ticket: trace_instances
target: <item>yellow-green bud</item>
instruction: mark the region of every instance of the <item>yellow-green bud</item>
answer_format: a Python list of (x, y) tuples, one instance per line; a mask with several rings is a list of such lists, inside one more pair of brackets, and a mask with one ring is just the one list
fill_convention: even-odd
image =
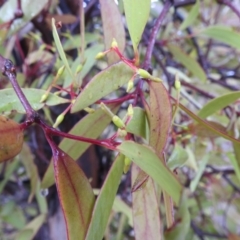
[(126, 92), (128, 93), (132, 90), (134, 85), (133, 80), (130, 80), (128, 83)]
[(85, 110), (85, 111), (89, 113), (94, 113), (95, 111), (95, 109), (87, 107), (83, 109)]
[(56, 128), (64, 119), (64, 114), (60, 114), (57, 118), (53, 126), (53, 128)]
[(127, 115), (132, 117), (134, 112), (132, 104), (131, 103), (128, 107), (127, 111)]
[(48, 92), (44, 94), (43, 94), (41, 98), (40, 103), (42, 103), (46, 101), (48, 97), (49, 93)]
[(180, 90), (181, 88), (181, 83), (178, 77), (178, 75), (176, 75), (175, 82), (175, 86), (176, 90)]
[(127, 157), (125, 157), (124, 162), (124, 167), (123, 171), (125, 174), (129, 171), (131, 164), (131, 160)]
[(117, 136), (122, 138), (126, 137), (127, 133), (128, 132), (124, 129), (120, 129), (120, 127), (117, 132)]
[(77, 75), (80, 71), (81, 73), (81, 71), (83, 67), (83, 65), (82, 64), (78, 65), (78, 67), (76, 69), (76, 73)]
[(63, 73), (65, 69), (65, 65), (59, 68), (57, 73), (57, 77), (60, 77)]
[(138, 74), (143, 78), (144, 78), (148, 79), (152, 77), (146, 70), (139, 68), (137, 71)]
[(105, 53), (103, 52), (99, 52), (95, 57), (95, 59), (100, 59), (104, 57), (105, 55)]
[(124, 122), (116, 115), (115, 114), (112, 118), (112, 122), (119, 128), (124, 128), (125, 126)]
[(113, 38), (113, 40), (111, 44), (112, 49), (113, 48), (117, 48), (118, 46), (117, 42), (115, 38)]

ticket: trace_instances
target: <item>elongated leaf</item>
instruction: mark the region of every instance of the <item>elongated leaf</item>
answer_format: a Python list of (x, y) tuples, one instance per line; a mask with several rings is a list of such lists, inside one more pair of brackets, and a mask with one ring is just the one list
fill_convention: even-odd
[(226, 139), (230, 141), (234, 142), (238, 144), (240, 144), (240, 140), (237, 139), (233, 137), (228, 134), (225, 133), (218, 129), (214, 126), (210, 124), (206, 121), (202, 119), (196, 115), (183, 105), (180, 103), (179, 102), (179, 107), (190, 116), (199, 123), (203, 125), (208, 129), (214, 132), (220, 136), (221, 136)]
[(202, 31), (201, 32), (202, 35), (205, 35), (213, 39), (217, 40), (226, 44), (234, 48), (239, 49), (240, 49), (239, 40), (240, 42), (240, 32), (235, 31), (235, 30), (230, 27), (218, 25), (213, 25), (215, 26), (210, 26), (206, 28)]
[(54, 172), (58, 193), (58, 194), (63, 211), (67, 230), (68, 240), (84, 239), (90, 220), (92, 211), (94, 204), (95, 198), (92, 189), (88, 180), (83, 172), (76, 162), (69, 156), (55, 146), (52, 146), (54, 165)]
[(58, 34), (55, 24), (55, 19), (52, 18), (52, 22), (53, 36), (57, 49), (62, 60), (68, 72), (72, 78), (72, 82), (74, 80), (74, 76), (71, 70), (67, 59), (64, 51), (59, 37)]
[(133, 70), (124, 63), (123, 62), (119, 62), (109, 67), (102, 71), (98, 74), (94, 76), (79, 95), (76, 100), (71, 109), (71, 112), (75, 112), (79, 111), (100, 99), (115, 90), (119, 88), (129, 81), (133, 75), (134, 74)]
[(144, 29), (146, 24), (149, 17), (151, 2), (150, 0), (140, 0), (142, 1), (136, 0), (130, 0), (132, 1), (127, 0), (123, 0), (126, 19), (130, 35), (133, 45), (134, 51), (137, 52), (137, 47), (139, 43)]
[[(40, 103), (40, 102), (42, 95), (46, 93), (46, 91), (41, 89), (27, 88), (26, 89), (22, 89), (23, 92), (30, 103), (34, 110), (38, 110), (42, 108), (45, 104), (49, 106), (52, 106), (60, 104), (69, 102), (69, 100), (59, 97), (51, 93), (50, 93), (46, 102), (44, 103)], [(10, 111), (16, 111), (20, 113), (25, 113), (25, 111), (16, 94), (12, 88), (10, 88), (6, 89), (0, 90), (0, 100), (1, 98), (0, 105), (0, 112), (3, 113), (8, 114), (12, 112)]]
[(153, 150), (149, 147), (145, 145), (141, 145), (131, 141), (125, 141), (117, 147), (119, 151), (128, 157), (135, 163), (144, 171), (154, 179), (160, 186), (164, 190), (172, 197), (176, 204), (178, 204), (181, 195), (182, 187), (174, 175), (161, 161)]
[[(132, 192), (132, 201), (133, 217), (135, 237), (136, 240), (153, 240), (151, 239), (161, 240), (161, 231), (160, 214), (159, 210), (158, 201), (156, 195), (154, 184), (152, 179), (149, 179), (144, 187), (138, 191)], [(132, 170), (132, 183), (134, 183), (136, 178), (141, 170), (133, 163)]]
[(172, 112), (171, 110), (172, 108), (167, 90), (166, 89), (162, 83), (157, 82), (153, 82), (151, 81), (149, 85), (150, 91), (150, 114), (149, 118), (150, 126), (150, 146), (151, 146), (155, 149), (158, 154), (162, 154), (164, 150), (167, 140), (170, 129), (172, 117)]
[(240, 98), (240, 91), (236, 91), (236, 92), (229, 93), (213, 99), (208, 102), (198, 113), (198, 116), (202, 118), (205, 118), (224, 108), (230, 104), (234, 102)]
[[(78, 135), (91, 138), (97, 138), (103, 131), (110, 122), (111, 118), (101, 109), (97, 109), (95, 112), (87, 115), (82, 119), (71, 129), (69, 133), (74, 135)], [(64, 152), (68, 153), (69, 156), (75, 160), (79, 159), (79, 158), (87, 149), (91, 144), (74, 140), (64, 138), (59, 145), (59, 146)], [(52, 160), (42, 180), (41, 187), (44, 189), (49, 187), (54, 184), (54, 176), (53, 165)], [(116, 113), (119, 107), (116, 103), (108, 106), (114, 114)]]
[(168, 48), (169, 50), (177, 61), (178, 61), (190, 72), (200, 80), (205, 82), (207, 78), (206, 79), (206, 75), (204, 71), (197, 61), (185, 53), (182, 49), (175, 45), (168, 45)]
[[(109, 0), (100, 0), (101, 8), (101, 14), (103, 25), (105, 48), (108, 49), (112, 46), (111, 45), (113, 38), (115, 38), (118, 44), (118, 48), (119, 48), (121, 52), (123, 52), (125, 47), (125, 32), (121, 14), (120, 13), (117, 5), (115, 1)], [(108, 59), (108, 63), (111, 64), (116, 63), (114, 62), (119, 61), (119, 57), (114, 53), (108, 53), (107, 57)]]
[(37, 190), (39, 183), (39, 179), (37, 167), (34, 162), (34, 156), (33, 156), (29, 147), (27, 144), (24, 144), (22, 150), (20, 154), (20, 158), (26, 170), (28, 176), (30, 180), (31, 185), (31, 189), (30, 194), (28, 200), (28, 202), (31, 202)]
[(23, 228), (18, 235), (16, 239), (21, 240), (32, 240), (40, 228), (43, 224), (46, 219), (46, 214), (42, 214), (40, 215), (34, 219)]
[(98, 239), (102, 239), (106, 228), (113, 204), (121, 178), (123, 172), (124, 162), (124, 156), (121, 154), (119, 154), (116, 159), (115, 159), (111, 168), (107, 176), (96, 201), (93, 211), (87, 234), (85, 239), (87, 240)]
[(182, 23), (179, 29), (179, 30), (183, 30), (192, 25), (198, 16), (199, 12), (199, 6), (200, 8), (199, 0), (196, 1), (196, 2), (190, 11), (187, 17)]
[(133, 115), (131, 119), (127, 125), (126, 128), (127, 132), (129, 132), (141, 137), (146, 138), (147, 134), (147, 122), (146, 115), (145, 111), (141, 108), (137, 107), (134, 107), (133, 110)]
[(233, 153), (229, 153), (228, 156), (234, 169), (236, 175), (239, 181), (240, 181), (240, 151), (239, 146), (236, 145), (238, 144), (233, 144), (234, 148), (234, 155)]
[[(10, 36), (16, 32), (24, 26), (29, 23), (31, 19), (32, 19), (41, 12), (44, 7), (47, 3), (49, 1), (45, 0), (37, 1), (25, 0), (21, 0), (21, 4), (24, 15), (23, 17), (16, 20), (10, 25), (10, 29), (8, 31), (8, 35)], [(0, 11), (0, 21), (3, 22), (8, 22), (14, 18), (15, 10), (16, 12), (18, 2), (14, 0), (9, 0), (1, 6)]]

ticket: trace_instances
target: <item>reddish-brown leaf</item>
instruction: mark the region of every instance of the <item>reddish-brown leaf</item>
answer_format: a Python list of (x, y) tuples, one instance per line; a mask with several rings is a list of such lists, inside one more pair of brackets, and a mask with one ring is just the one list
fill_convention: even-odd
[(55, 179), (57, 187), (59, 197), (60, 201), (63, 211), (65, 219), (67, 230), (68, 240), (84, 239), (87, 231), (90, 220), (95, 199), (92, 189), (88, 180), (83, 172), (76, 162), (69, 156), (57, 147), (52, 145), (54, 168)]

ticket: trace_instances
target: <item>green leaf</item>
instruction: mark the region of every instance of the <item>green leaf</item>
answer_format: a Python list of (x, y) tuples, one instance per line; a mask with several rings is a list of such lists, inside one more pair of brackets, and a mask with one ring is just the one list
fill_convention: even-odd
[[(82, 136), (95, 139), (101, 134), (106, 127), (111, 121), (111, 118), (101, 109), (97, 109), (94, 113), (90, 113), (83, 118), (70, 130), (70, 134)], [(68, 153), (69, 156), (75, 160), (77, 160), (87, 149), (91, 144), (89, 143), (82, 142), (65, 138), (60, 142), (59, 146), (64, 152)], [(49, 187), (54, 184), (54, 174), (52, 160), (42, 180), (41, 187), (44, 189)], [(119, 107), (119, 104), (108, 105), (112, 112), (116, 113)]]
[(182, 64), (186, 69), (199, 79), (204, 82), (205, 82), (207, 78), (205, 72), (196, 60), (188, 55), (179, 47), (175, 45), (172, 45), (168, 44), (167, 46), (169, 50), (172, 54), (174, 58)]
[(235, 91), (237, 92), (228, 93), (219, 97), (215, 98), (211, 100), (198, 112), (198, 116), (202, 118), (206, 118), (211, 115), (220, 110), (226, 107), (230, 104), (236, 101), (240, 98), (240, 91)]
[(180, 199), (182, 188), (181, 184), (178, 181), (174, 175), (164, 164), (158, 157), (154, 151), (149, 147), (145, 145), (141, 145), (136, 143), (132, 141), (125, 141), (117, 147), (117, 151), (118, 150), (125, 155), (135, 163), (158, 183), (160, 187), (164, 190), (172, 197), (176, 204), (178, 204)]
[(236, 175), (239, 181), (240, 181), (240, 149), (238, 145), (237, 144), (233, 144), (234, 150), (234, 154), (232, 153), (228, 153), (227, 155), (229, 158), (234, 169)]
[[(122, 16), (119, 11), (118, 7), (115, 1), (109, 0), (100, 0), (100, 3), (101, 7), (100, 7), (103, 26), (104, 39), (105, 45), (105, 49), (107, 49), (111, 48), (111, 45), (113, 38), (117, 41), (120, 52), (123, 52), (125, 47), (125, 32), (123, 23)], [(108, 64), (112, 64), (120, 60), (116, 53), (112, 52), (111, 52), (107, 54), (108, 62)]]
[(121, 154), (119, 154), (113, 163), (113, 164), (107, 176), (96, 201), (93, 211), (91, 221), (89, 225), (88, 231), (85, 239), (88, 240), (97, 239), (101, 239), (103, 238), (108, 221), (112, 208), (113, 204), (117, 191), (121, 178), (123, 172), (124, 162), (124, 156)]
[(134, 74), (134, 71), (128, 66), (124, 63), (123, 62), (119, 62), (107, 68), (96, 75), (92, 78), (90, 82), (86, 85), (82, 92), (80, 93), (72, 107), (71, 110), (72, 113), (79, 111), (88, 106), (94, 103), (98, 100), (115, 90), (116, 90), (122, 86), (129, 81)]
[[(159, 207), (158, 198), (157, 200), (156, 193), (154, 183), (152, 179), (148, 179), (145, 186), (141, 189), (137, 191), (132, 192), (132, 205), (133, 217), (135, 237), (137, 239), (151, 240), (156, 239), (161, 239), (161, 227)], [(132, 183), (134, 183), (137, 177), (142, 170), (133, 164), (131, 173), (132, 179)]]
[(199, 0), (197, 0), (193, 7), (191, 9), (188, 15), (184, 20), (181, 25), (180, 24), (179, 30), (183, 30), (192, 25), (193, 25), (194, 21), (195, 21), (199, 14), (199, 6), (200, 8)]
[(198, 171), (194, 179), (192, 180), (190, 184), (190, 188), (191, 192), (194, 192), (195, 191), (200, 180), (203, 174), (209, 159), (209, 155), (205, 155), (201, 162), (200, 161)]
[(63, 62), (68, 72), (72, 79), (72, 83), (74, 80), (74, 76), (71, 70), (67, 59), (60, 40), (55, 24), (55, 20), (56, 19), (52, 18), (52, 22), (53, 36), (56, 46), (57, 49), (61, 58), (61, 59)]
[(240, 49), (240, 43), (239, 45), (240, 37), (240, 32), (236, 31), (230, 27), (218, 25), (213, 25), (215, 26), (210, 26), (201, 31), (201, 35), (205, 35), (215, 40), (219, 41), (228, 45), (234, 48), (239, 49)]
[(124, 0), (124, 7), (126, 18), (127, 23), (130, 35), (133, 45), (134, 51), (137, 52), (137, 48), (141, 38), (144, 29), (149, 17), (150, 10), (151, 4), (151, 0), (140, 0), (142, 1), (137, 0), (133, 0), (129, 1), (130, 0)]
[(32, 240), (40, 228), (43, 224), (46, 219), (47, 214), (42, 214), (40, 215), (34, 219), (24, 227), (25, 228), (21, 230), (19, 234), (18, 234), (16, 239), (21, 240)]
[(207, 121), (202, 119), (196, 115), (183, 105), (180, 103), (179, 102), (179, 107), (190, 116), (199, 123), (203, 125), (208, 129), (214, 132), (218, 135), (221, 136), (226, 139), (232, 142), (234, 142), (238, 144), (240, 144), (240, 140), (237, 139), (224, 132), (223, 132), (217, 128), (213, 125), (208, 123)]
[[(40, 103), (40, 102), (42, 95), (46, 93), (46, 91), (41, 89), (29, 88), (25, 88), (27, 89), (22, 89), (23, 92), (26, 97), (30, 103), (34, 110), (38, 110), (44, 107), (44, 105), (52, 106), (61, 104), (69, 102), (69, 100), (59, 97), (51, 93), (49, 95), (45, 103)], [(3, 114), (8, 114), (14, 111), (21, 113), (25, 113), (25, 109), (23, 107), (16, 94), (12, 88), (7, 88), (9, 89), (4, 89), (0, 90), (0, 100), (1, 98), (0, 105), (0, 113)]]
[(69, 156), (61, 150), (55, 146), (49, 141), (51, 145), (53, 154), (54, 168), (54, 173), (59, 197), (65, 220), (67, 230), (68, 240), (84, 239), (91, 217), (92, 211), (94, 204), (95, 198), (89, 181), (81, 169), (75, 161)]
[(146, 138), (147, 134), (147, 130), (148, 126), (146, 116), (146, 111), (139, 107), (134, 107), (133, 110), (133, 115), (131, 119), (128, 123), (126, 127), (127, 132), (129, 132), (138, 136), (140, 136), (144, 138)]
[[(15, 33), (21, 28), (30, 22), (31, 22), (31, 18), (32, 19), (40, 13), (44, 7), (48, 2), (47, 0), (36, 1), (26, 0), (22, 0), (21, 3), (22, 9), (24, 14), (22, 18), (17, 19), (13, 21), (8, 32), (8, 36), (10, 36)], [(1, 6), (0, 11), (0, 22), (7, 22), (11, 21), (14, 17), (15, 12), (17, 8), (18, 1), (13, 0), (9, 0)]]
[(30, 180), (31, 188), (30, 194), (28, 200), (28, 202), (31, 202), (37, 190), (39, 183), (39, 179), (37, 167), (34, 162), (34, 156), (33, 156), (29, 147), (25, 142), (22, 149), (22, 150), (20, 154), (20, 158), (26, 170), (28, 176)]

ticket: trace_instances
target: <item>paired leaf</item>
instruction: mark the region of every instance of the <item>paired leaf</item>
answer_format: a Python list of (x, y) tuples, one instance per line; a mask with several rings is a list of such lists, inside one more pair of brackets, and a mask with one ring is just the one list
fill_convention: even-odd
[(240, 32), (236, 31), (230, 27), (218, 25), (213, 25), (215, 26), (210, 26), (206, 28), (202, 31), (201, 32), (202, 35), (205, 35), (213, 39), (224, 43), (234, 48), (239, 49), (240, 49), (239, 40), (240, 42)]
[(215, 98), (211, 100), (198, 112), (198, 116), (202, 118), (206, 118), (211, 115), (220, 110), (226, 107), (230, 104), (234, 102), (239, 99), (240, 99), (240, 91), (235, 91), (237, 92), (228, 93), (219, 97)]
[(172, 54), (174, 58), (178, 61), (190, 72), (199, 79), (205, 82), (207, 78), (205, 72), (196, 60), (185, 53), (182, 49), (175, 45), (169, 45), (171, 44), (167, 45), (167, 46), (169, 50)]
[(144, 171), (158, 183), (160, 187), (168, 193), (172, 197), (176, 204), (178, 204), (180, 199), (182, 188), (181, 184), (178, 181), (174, 175), (165, 165), (158, 157), (154, 151), (149, 147), (145, 145), (138, 144), (134, 142), (130, 141), (125, 141), (117, 147), (117, 151), (118, 150), (125, 155), (140, 167)]
[[(160, 215), (158, 201), (156, 195), (154, 183), (152, 179), (149, 179), (143, 189), (136, 191), (132, 192), (132, 203), (133, 201), (132, 207), (134, 222), (134, 228), (135, 236), (136, 240), (150, 240), (154, 239), (159, 240), (161, 239), (161, 228)], [(132, 184), (136, 178), (142, 170), (133, 163), (132, 170)]]
[(89, 181), (81, 169), (75, 161), (69, 156), (61, 150), (55, 146), (51, 145), (53, 153), (54, 169), (55, 180), (57, 186), (58, 194), (63, 211), (65, 219), (67, 230), (68, 240), (84, 239), (86, 234), (87, 230), (91, 217), (92, 210), (94, 205), (95, 198), (91, 187)]
[(122, 86), (129, 81), (134, 74), (134, 71), (128, 66), (124, 63), (123, 62), (119, 62), (107, 68), (96, 75), (92, 78), (90, 82), (86, 85), (82, 92), (80, 93), (72, 107), (71, 109), (71, 113), (79, 111), (88, 106), (94, 103), (98, 100), (115, 90), (116, 90)]
[[(99, 136), (110, 122), (111, 118), (101, 109), (97, 109), (95, 112), (87, 115), (83, 118), (71, 129), (69, 133), (75, 135), (87, 137), (95, 139)], [(91, 145), (90, 143), (82, 142), (65, 138), (60, 142), (59, 146), (64, 152), (68, 153), (69, 156), (75, 160), (77, 160), (87, 149)], [(47, 188), (54, 184), (54, 173), (52, 160), (43, 178), (41, 185), (42, 188)], [(114, 114), (116, 113), (119, 107), (116, 103), (108, 106)]]
[(85, 239), (87, 240), (98, 239), (102, 239), (104, 235), (106, 227), (107, 227), (108, 221), (112, 208), (113, 204), (121, 178), (123, 172), (124, 162), (124, 156), (121, 154), (119, 154), (116, 159), (115, 159), (111, 168), (109, 171), (107, 176), (96, 201), (93, 211), (87, 234)]
[[(101, 8), (100, 6), (101, 11), (101, 15), (103, 24), (103, 28), (105, 47), (107, 49), (111, 48), (111, 45), (113, 38), (117, 41), (120, 52), (123, 52), (125, 47), (125, 32), (121, 14), (120, 13), (117, 5), (115, 1), (109, 0), (100, 0)], [(108, 59), (108, 63), (111, 64), (116, 63), (114, 62), (119, 61), (119, 57), (115, 54), (117, 53), (111, 53), (111, 52), (107, 55)]]
[(137, 48), (141, 38), (144, 29), (149, 17), (150, 10), (151, 4), (151, 0), (140, 0), (142, 1), (136, 0), (130, 0), (132, 1), (127, 0), (123, 0), (126, 19), (131, 39), (133, 44), (134, 52), (137, 52)]
[[(40, 103), (40, 102), (42, 95), (46, 93), (46, 91), (41, 89), (27, 88), (26, 89), (22, 89), (23, 92), (26, 97), (30, 103), (34, 110), (38, 110), (44, 107), (44, 105), (52, 106), (61, 104), (69, 102), (69, 100), (59, 97), (58, 96), (51, 93), (49, 95), (45, 103)], [(25, 113), (25, 111), (23, 107), (16, 94), (12, 88), (10, 88), (6, 89), (0, 90), (0, 100), (1, 98), (0, 105), (0, 113), (10, 114), (12, 111), (16, 111), (20, 113)]]

